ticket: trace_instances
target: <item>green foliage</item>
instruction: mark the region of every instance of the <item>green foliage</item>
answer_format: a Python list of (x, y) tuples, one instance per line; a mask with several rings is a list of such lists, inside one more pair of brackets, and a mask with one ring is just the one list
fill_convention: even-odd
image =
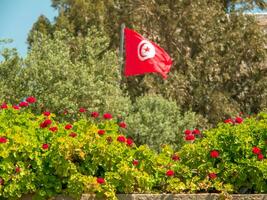
[[(255, 118), (248, 118), (241, 124), (234, 124), (230, 123), (226, 124), (221, 124), (216, 128), (208, 130), (204, 132), (204, 138), (195, 142), (194, 144), (188, 144), (184, 146), (180, 152), (181, 159), (185, 165), (190, 166), (190, 167), (194, 173), (193, 178), (198, 186), (198, 190), (205, 191), (223, 191), (238, 193), (267, 193), (267, 188), (266, 183), (267, 177), (266, 171), (267, 167), (266, 156), (267, 144), (266, 146), (267, 134), (267, 113), (261, 113)], [(213, 159), (209, 153), (214, 150), (219, 151), (219, 156)], [(215, 173), (218, 177), (214, 179), (208, 178), (209, 173)], [(254, 147), (260, 148), (260, 152), (253, 152)]]
[(133, 107), (129, 115), (126, 119), (129, 128), (128, 135), (134, 138), (137, 144), (146, 144), (155, 150), (159, 150), (161, 145), (168, 144), (172, 146), (177, 149), (181, 147), (184, 142), (183, 138), (185, 129), (191, 129), (196, 128), (199, 124), (203, 127), (206, 125), (204, 120), (192, 112), (181, 113), (180, 109), (174, 101), (169, 101), (160, 96), (152, 95), (147, 95), (149, 96), (139, 97), (133, 105)]
[[(169, 192), (176, 191), (180, 192), (184, 190), (191, 175), (189, 168), (183, 165), (179, 161), (170, 159), (174, 153), (172, 149), (166, 146), (159, 155), (145, 146), (137, 147), (134, 143), (130, 143), (120, 132), (120, 128), (115, 121), (99, 119), (87, 120), (82, 119), (73, 123), (71, 129), (65, 129), (66, 122), (60, 123), (55, 120), (55, 115), (46, 116), (42, 115), (35, 115), (27, 111), (28, 108), (22, 108), (19, 110), (15, 110), (8, 105), (8, 108), (0, 110), (0, 185), (0, 197), (8, 199), (18, 199), (22, 194), (34, 193), (36, 199), (46, 199), (57, 194), (65, 194), (77, 198), (83, 193), (94, 193), (100, 196), (104, 196), (108, 199), (116, 199), (115, 194), (120, 193)], [(170, 177), (166, 176), (166, 171), (170, 169), (175, 171), (175, 177)], [(44, 126), (40, 125), (46, 120), (51, 120), (51, 124)], [(106, 131), (104, 135), (99, 135), (97, 131), (101, 129)], [(51, 131), (50, 127), (57, 127), (58, 131)], [(105, 182), (99, 182), (97, 178), (102, 177)], [(125, 139), (120, 142), (118, 140), (119, 135)], [(133, 160), (139, 160), (135, 166)], [(73, 138), (70, 133), (77, 133)]]

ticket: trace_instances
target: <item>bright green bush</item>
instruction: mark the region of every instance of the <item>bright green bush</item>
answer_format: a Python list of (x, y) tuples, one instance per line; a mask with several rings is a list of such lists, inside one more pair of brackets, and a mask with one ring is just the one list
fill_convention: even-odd
[(177, 149), (181, 147), (184, 142), (184, 133), (183, 133), (185, 129), (191, 129), (195, 128), (200, 125), (205, 127), (205, 120), (196, 114), (192, 112), (187, 112), (183, 114), (180, 109), (174, 101), (170, 101), (160, 96), (152, 95), (148, 95), (141, 97), (137, 98), (137, 101), (133, 105), (132, 109), (126, 119), (129, 128), (128, 135), (134, 138), (137, 144), (146, 144), (155, 150), (159, 150), (162, 144), (168, 144)]
[[(183, 147), (180, 153), (183, 164), (185, 164), (192, 169), (194, 175), (193, 179), (194, 179), (199, 191), (224, 191), (238, 193), (267, 193), (267, 162), (266, 158), (267, 144), (267, 113), (261, 113), (255, 118), (251, 118), (245, 119), (243, 123), (235, 123), (230, 120), (225, 121), (226, 123), (222, 123), (216, 128), (204, 132), (204, 138), (199, 140), (192, 144), (188, 144)], [(215, 151), (212, 153), (214, 150), (218, 152), (217, 156)]]
[[(100, 196), (104, 196), (110, 199), (115, 199), (115, 193), (132, 193), (136, 192), (140, 193), (151, 192), (182, 192), (192, 184), (190, 180), (191, 174), (190, 169), (179, 162), (178, 154), (173, 158), (174, 153), (172, 149), (166, 146), (159, 155), (146, 146), (137, 147), (131, 140), (124, 137), (121, 133), (122, 128), (118, 126), (116, 120), (110, 119), (103, 119), (103, 117), (93, 118), (89, 120), (82, 119), (69, 125), (67, 122), (60, 123), (55, 120), (55, 114), (50, 114), (49, 116), (41, 115), (35, 115), (27, 111), (28, 107), (17, 110), (8, 105), (8, 109), (3, 105), (0, 114), (0, 198), (14, 199), (18, 199), (21, 195), (29, 193), (35, 193), (37, 199), (44, 199), (59, 194), (66, 194), (71, 196), (77, 198), (83, 193), (95, 193)], [(166, 174), (168, 170), (173, 170), (174, 176), (170, 172), (169, 176)], [(100, 130), (106, 131), (101, 134)], [(31, 104), (33, 110), (35, 106)]]

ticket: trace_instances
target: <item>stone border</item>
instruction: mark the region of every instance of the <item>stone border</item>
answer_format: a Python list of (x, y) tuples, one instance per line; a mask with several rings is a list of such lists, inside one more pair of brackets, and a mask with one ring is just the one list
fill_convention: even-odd
[[(267, 194), (235, 194), (227, 196), (221, 194), (213, 193), (205, 193), (201, 194), (118, 194), (117, 196), (119, 200), (267, 200)], [(83, 194), (81, 198), (81, 200), (105, 200), (103, 199), (96, 198), (94, 194)], [(73, 200), (72, 198), (60, 195), (51, 199), (55, 200)], [(32, 200), (32, 195), (26, 195), (21, 198), (21, 200)]]

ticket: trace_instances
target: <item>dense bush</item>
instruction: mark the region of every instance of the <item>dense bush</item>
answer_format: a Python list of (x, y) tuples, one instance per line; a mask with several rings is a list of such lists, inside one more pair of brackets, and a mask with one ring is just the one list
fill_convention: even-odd
[[(267, 144), (267, 113), (263, 113), (254, 118), (245, 119), (243, 123), (241, 118), (231, 119), (225, 120), (224, 124), (222, 123), (216, 128), (204, 132), (204, 138), (195, 142), (194, 144), (188, 144), (183, 147), (180, 153), (183, 163), (190, 167), (194, 173), (193, 177), (196, 181), (195, 183), (199, 186), (199, 190), (210, 191), (214, 190), (221, 191), (222, 185), (227, 192), (241, 193), (267, 193), (267, 164), (266, 160)], [(212, 180), (212, 184), (207, 182), (207, 176)]]
[(137, 144), (146, 144), (155, 150), (159, 150), (161, 145), (168, 144), (177, 149), (181, 147), (182, 144), (184, 144), (183, 134), (184, 130), (189, 129), (193, 129), (200, 125), (203, 127), (206, 125), (204, 119), (192, 112), (187, 112), (182, 114), (179, 107), (177, 106), (176, 102), (167, 100), (162, 97), (154, 95), (146, 95), (148, 96), (139, 97), (133, 105), (129, 115), (126, 119), (128, 126), (128, 130), (127, 134), (135, 139)]

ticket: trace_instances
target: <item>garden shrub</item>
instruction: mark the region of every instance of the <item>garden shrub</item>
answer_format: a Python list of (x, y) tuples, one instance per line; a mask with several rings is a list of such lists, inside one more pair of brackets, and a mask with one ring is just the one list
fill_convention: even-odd
[(267, 143), (267, 113), (261, 113), (256, 117), (244, 119), (244, 123), (242, 118), (230, 119), (225, 120), (225, 123), (220, 123), (217, 128), (204, 131), (203, 138), (184, 146), (180, 152), (181, 159), (185, 165), (191, 168), (194, 175), (195, 183), (198, 187), (199, 191), (224, 191), (236, 193), (267, 193), (267, 164), (266, 159)]
[(128, 117), (126, 119), (128, 126), (129, 130), (127, 134), (135, 139), (137, 144), (146, 144), (155, 150), (159, 150), (162, 144), (168, 144), (177, 149), (181, 147), (184, 143), (183, 134), (184, 130), (188, 129), (192, 129), (198, 127), (203, 127), (208, 124), (206, 124), (205, 120), (198, 115), (193, 112), (189, 111), (183, 114), (180, 109), (176, 102), (165, 99), (163, 97), (155, 95), (148, 95), (141, 97), (137, 98), (137, 101), (133, 105)]

